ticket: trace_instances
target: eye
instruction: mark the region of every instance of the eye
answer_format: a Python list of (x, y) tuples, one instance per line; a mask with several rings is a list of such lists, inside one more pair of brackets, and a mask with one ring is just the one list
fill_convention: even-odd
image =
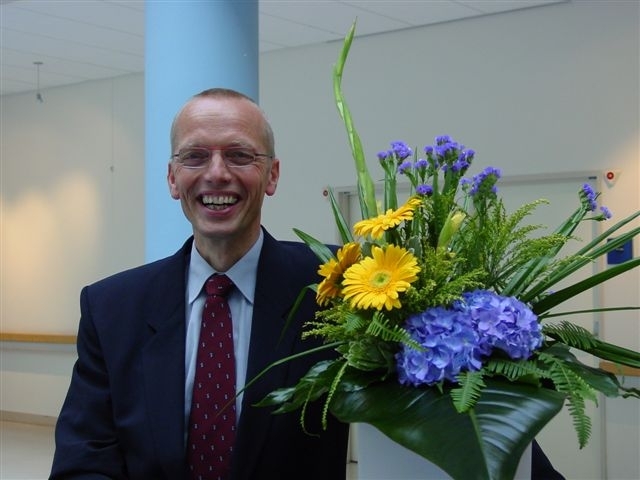
[(207, 162), (209, 158), (210, 154), (209, 150), (197, 148), (190, 148), (183, 150), (179, 153), (179, 158), (180, 162), (187, 166), (199, 166)]
[(224, 151), (225, 160), (230, 163), (236, 165), (247, 165), (251, 163), (255, 160), (255, 155), (252, 150), (244, 148), (229, 148)]

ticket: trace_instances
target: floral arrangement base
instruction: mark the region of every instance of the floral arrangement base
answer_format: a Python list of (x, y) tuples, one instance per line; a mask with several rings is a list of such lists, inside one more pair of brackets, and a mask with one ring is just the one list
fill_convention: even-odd
[[(452, 479), (449, 475), (437, 466), (410, 450), (392, 441), (373, 426), (365, 423), (352, 424), (356, 439), (354, 447), (358, 462), (358, 480), (446, 480)], [(531, 480), (531, 449), (529, 445), (522, 456), (514, 479), (519, 480)]]

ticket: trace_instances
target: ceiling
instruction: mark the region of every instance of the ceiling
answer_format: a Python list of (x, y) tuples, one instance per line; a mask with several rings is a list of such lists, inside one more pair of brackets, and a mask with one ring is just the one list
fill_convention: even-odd
[[(0, 0), (0, 96), (38, 90), (58, 86), (134, 73), (142, 72), (144, 67), (144, 0)], [(347, 31), (353, 19), (358, 18), (358, 36), (366, 35), (545, 5), (565, 0), (367, 0), (342, 1), (321, 0), (259, 0), (260, 52), (340, 40)], [(38, 67), (34, 62), (43, 62)]]

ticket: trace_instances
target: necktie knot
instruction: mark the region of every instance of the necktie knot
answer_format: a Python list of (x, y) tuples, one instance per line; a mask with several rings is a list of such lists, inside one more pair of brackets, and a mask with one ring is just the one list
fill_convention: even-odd
[(206, 281), (205, 288), (207, 295), (210, 295), (226, 297), (230, 292), (234, 285), (233, 281), (229, 277), (225, 275), (219, 274), (214, 274)]

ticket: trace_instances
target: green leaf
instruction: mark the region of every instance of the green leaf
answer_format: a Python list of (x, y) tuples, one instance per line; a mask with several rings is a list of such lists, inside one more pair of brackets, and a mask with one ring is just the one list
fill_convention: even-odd
[(640, 257), (625, 262), (609, 268), (605, 270), (563, 289), (553, 293), (532, 304), (532, 311), (538, 315), (546, 312), (552, 308), (584, 291), (588, 290), (608, 280), (640, 265)]
[(309, 246), (309, 247), (323, 263), (331, 259), (335, 258), (333, 252), (323, 243), (317, 240), (310, 235), (295, 228), (293, 230), (303, 242)]
[(349, 392), (337, 391), (330, 406), (331, 412), (342, 422), (363, 422), (373, 425), (394, 441), (413, 451), (440, 467), (455, 479), (477, 479), (498, 480), (513, 478), (523, 452), (536, 435), (562, 408), (564, 396), (557, 392), (542, 388), (492, 379), (486, 381), (487, 386), (473, 409), (463, 414), (457, 413), (448, 393), (441, 394), (434, 388), (403, 387), (394, 380), (375, 384), (361, 390)]
[(335, 221), (343, 244), (349, 243), (354, 241), (351, 231), (349, 226), (345, 220), (339, 205), (331, 188), (328, 188), (328, 192)]
[(343, 48), (334, 69), (333, 82), (335, 102), (340, 115), (344, 122), (356, 167), (358, 187), (362, 218), (369, 218), (376, 215), (377, 209), (375, 194), (375, 187), (372, 179), (367, 167), (364, 153), (360, 138), (353, 124), (352, 116), (344, 98), (341, 85), (343, 72), (355, 31), (356, 22), (354, 21), (344, 41)]
[(307, 403), (317, 399), (328, 391), (337, 373), (344, 363), (339, 360), (327, 360), (315, 364), (298, 382), (294, 387), (288, 387), (279, 389), (271, 392), (264, 398), (254, 406), (262, 407), (269, 406), (280, 406), (273, 413), (284, 413), (294, 411), (300, 408)]

